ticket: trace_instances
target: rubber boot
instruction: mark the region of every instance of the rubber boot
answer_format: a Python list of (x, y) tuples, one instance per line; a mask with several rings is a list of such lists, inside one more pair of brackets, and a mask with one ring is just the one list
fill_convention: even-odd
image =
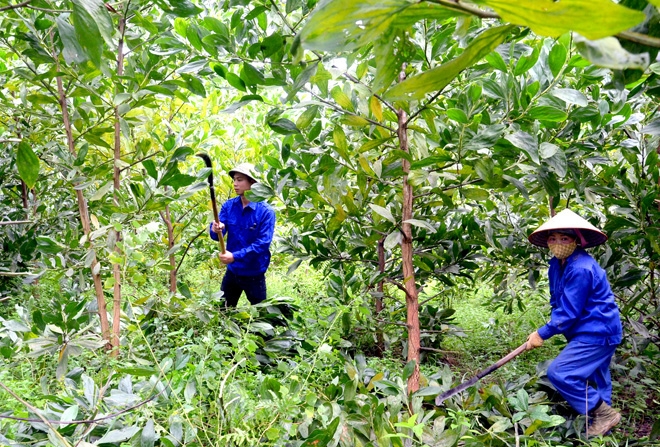
[(591, 412), (592, 419), (588, 429), (588, 433), (589, 437), (604, 435), (611, 430), (614, 426), (618, 424), (621, 418), (621, 414), (603, 401), (598, 407)]

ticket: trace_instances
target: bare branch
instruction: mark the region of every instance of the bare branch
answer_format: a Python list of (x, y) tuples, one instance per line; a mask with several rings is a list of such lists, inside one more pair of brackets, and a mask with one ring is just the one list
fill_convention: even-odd
[(5, 6), (4, 7), (0, 7), (0, 12), (3, 11), (17, 9), (27, 6), (33, 0), (27, 0), (23, 2), (18, 4)]

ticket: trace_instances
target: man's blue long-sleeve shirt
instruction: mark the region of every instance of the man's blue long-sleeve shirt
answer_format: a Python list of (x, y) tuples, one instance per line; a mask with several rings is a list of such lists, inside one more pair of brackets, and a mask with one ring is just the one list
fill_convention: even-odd
[(622, 329), (618, 309), (605, 272), (587, 252), (579, 248), (565, 260), (563, 267), (557, 258), (551, 259), (548, 273), (551, 298), (550, 302), (552, 309), (550, 321), (537, 331), (543, 340), (562, 333), (568, 341), (572, 340), (601, 345), (609, 345), (620, 344), (622, 337)]
[[(243, 207), (240, 196), (226, 201), (223, 205), (219, 214), (219, 219), (225, 226), (222, 234), (228, 234), (226, 248), (234, 257), (234, 262), (227, 265), (227, 269), (236, 275), (245, 276), (253, 276), (265, 273), (270, 263), (271, 255), (269, 248), (273, 238), (276, 218), (274, 210), (265, 202), (249, 202), (247, 206)], [(210, 229), (211, 239), (218, 240), (218, 235)]]

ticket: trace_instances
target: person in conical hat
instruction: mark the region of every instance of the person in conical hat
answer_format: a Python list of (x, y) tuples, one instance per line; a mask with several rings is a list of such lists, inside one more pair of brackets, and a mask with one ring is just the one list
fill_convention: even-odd
[(221, 286), (225, 300), (226, 307), (235, 307), (244, 291), (246, 296), (251, 305), (264, 301), (267, 297), (267, 289), (265, 275), (271, 260), (270, 246), (274, 235), (276, 216), (272, 207), (265, 202), (252, 202), (245, 195), (258, 180), (254, 165), (242, 162), (229, 171), (237, 197), (227, 200), (222, 206), (219, 216), (219, 222), (210, 222), (210, 235), (212, 239), (219, 240), (218, 234), (228, 234), (226, 251), (218, 256), (227, 267)]
[(617, 345), (621, 343), (622, 333), (619, 311), (605, 272), (585, 249), (602, 244), (608, 240), (603, 232), (567, 208), (556, 215), (533, 232), (528, 239), (532, 244), (549, 249), (553, 256), (548, 271), (551, 311), (550, 321), (528, 336), (527, 349), (539, 348), (550, 337), (560, 334), (564, 335), (568, 343), (547, 369), (548, 379), (574, 410), (588, 417), (588, 436), (604, 435), (621, 420), (621, 414), (612, 408), (612, 386), (609, 366)]

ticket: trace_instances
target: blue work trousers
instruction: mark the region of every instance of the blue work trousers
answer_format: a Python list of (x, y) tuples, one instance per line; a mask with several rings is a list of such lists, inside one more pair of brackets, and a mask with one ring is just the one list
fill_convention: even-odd
[(228, 270), (223, 279), (221, 288), (225, 298), (225, 305), (228, 307), (236, 307), (242, 292), (245, 292), (247, 298), (253, 305), (261, 302), (265, 300), (267, 296), (265, 274), (250, 276), (237, 275)]
[(574, 410), (581, 414), (585, 414), (594, 409), (603, 401), (611, 405), (612, 386), (609, 366), (613, 355), (616, 349), (616, 345), (608, 345), (602, 346), (575, 341), (571, 341), (567, 345), (550, 365), (547, 372), (549, 380)]

